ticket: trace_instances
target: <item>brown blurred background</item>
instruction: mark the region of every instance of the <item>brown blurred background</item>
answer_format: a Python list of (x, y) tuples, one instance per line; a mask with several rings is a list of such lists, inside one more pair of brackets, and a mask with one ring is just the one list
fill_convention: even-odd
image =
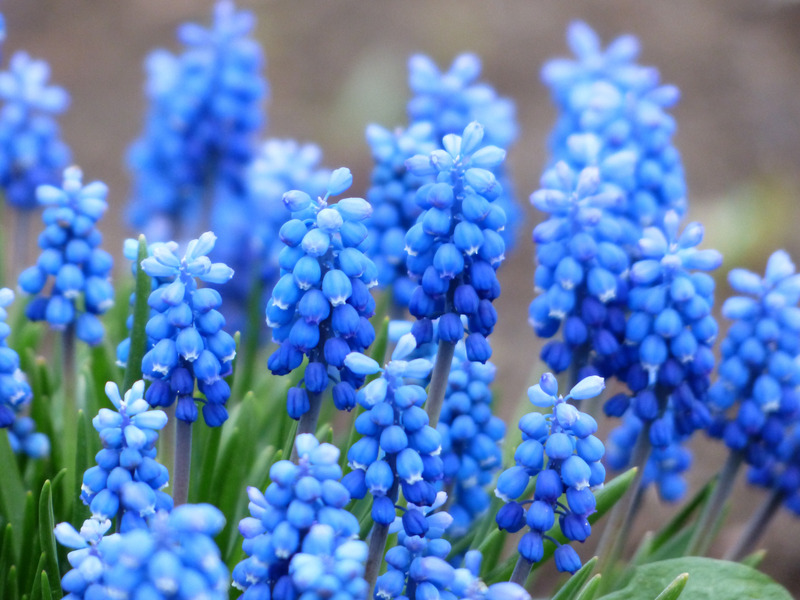
[[(366, 191), (371, 164), (362, 131), (370, 121), (389, 126), (405, 124), (406, 60), (413, 52), (425, 52), (445, 68), (460, 51), (474, 51), (483, 58), (483, 79), (517, 102), (521, 134), (508, 159), (526, 210), (526, 222), (516, 251), (502, 269), (503, 295), (499, 301), (500, 322), (493, 341), (505, 416), (511, 416), (524, 399), (531, 371), (538, 373), (538, 343), (527, 324), (527, 305), (532, 296), (532, 248), (528, 234), (539, 218), (525, 200), (535, 188), (546, 156), (545, 139), (555, 114), (537, 74), (544, 59), (567, 53), (564, 32), (568, 22), (579, 17), (593, 26), (606, 42), (623, 33), (636, 33), (642, 44), (641, 63), (658, 66), (663, 80), (678, 85), (684, 96), (674, 113), (678, 120), (677, 146), (682, 150), (690, 192), (690, 218), (706, 223), (706, 247), (716, 247), (726, 256), (718, 277), (720, 299), (730, 292), (723, 276), (734, 265), (762, 271), (768, 254), (781, 246), (800, 259), (799, 215), (800, 167), (800, 2), (767, 0), (626, 0), (557, 2), (553, 0), (394, 0), (249, 0), (238, 5), (258, 12), (258, 35), (265, 48), (271, 92), (267, 135), (317, 142), (323, 149), (327, 166), (350, 166), (355, 175), (354, 191)], [(6, 0), (0, 6), (6, 17), (8, 33), (4, 56), (20, 48), (51, 63), (53, 81), (68, 88), (73, 106), (62, 120), (65, 138), (88, 179), (102, 179), (111, 186), (111, 209), (105, 218), (106, 249), (120, 257), (121, 239), (132, 233), (122, 221), (129, 181), (123, 165), (124, 150), (142, 125), (142, 58), (155, 47), (174, 49), (175, 26), (186, 20), (208, 22), (211, 0)], [(770, 553), (762, 569), (800, 593), (800, 521), (782, 514), (762, 541)], [(690, 473), (693, 489), (719, 468), (725, 456), (717, 444), (699, 441), (697, 467)], [(727, 535), (731, 537), (764, 495), (740, 483)], [(649, 496), (642, 522), (665, 517), (675, 509), (662, 506)]]

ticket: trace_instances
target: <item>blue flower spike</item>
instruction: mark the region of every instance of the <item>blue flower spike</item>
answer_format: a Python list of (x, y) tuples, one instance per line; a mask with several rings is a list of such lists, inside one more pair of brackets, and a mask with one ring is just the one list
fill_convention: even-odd
[(240, 520), (239, 531), (244, 536), (243, 549), (247, 556), (233, 570), (234, 587), (244, 590), (243, 599), (254, 600), (266, 598), (325, 597), (360, 600), (367, 599), (367, 585), (363, 577), (368, 545), (358, 539), (359, 525), (355, 517), (344, 508), (350, 501), (348, 489), (340, 481), (342, 472), (338, 464), (339, 450), (330, 444), (321, 443), (311, 434), (299, 434), (295, 440), (296, 464), (287, 460), (278, 461), (270, 469), (271, 482), (264, 493), (252, 487), (248, 488), (250, 516)]
[(273, 374), (285, 375), (300, 367), (304, 357), (308, 359), (303, 380), (289, 391), (287, 409), (290, 416), (300, 421), (298, 433), (309, 433), (315, 431), (322, 395), (331, 386), (335, 406), (341, 410), (351, 410), (356, 404), (355, 390), (363, 384), (364, 379), (343, 362), (349, 353), (363, 351), (374, 341), (375, 331), (369, 320), (375, 310), (375, 302), (369, 290), (377, 284), (377, 271), (374, 263), (363, 252), (367, 231), (364, 222), (372, 212), (370, 204), (362, 198), (344, 198), (329, 205), (331, 198), (346, 191), (352, 183), (352, 175), (348, 168), (339, 168), (331, 174), (325, 195), (316, 199), (301, 190), (287, 191), (282, 201), (292, 216), (279, 231), (284, 247), (280, 254), (281, 276), (274, 288), (266, 310), (266, 321), (279, 348), (269, 357), (268, 366)]
[(26, 52), (16, 52), (10, 59), (8, 70), (0, 72), (0, 157), (0, 185), (8, 202), (16, 209), (31, 210), (37, 207), (37, 187), (44, 184), (57, 185), (63, 171), (70, 161), (70, 150), (61, 138), (59, 127), (55, 117), (66, 110), (69, 103), (69, 95), (61, 87), (48, 85), (47, 80), (50, 74), (50, 67), (45, 61), (33, 59)]
[(0, 288), (0, 428), (5, 428), (13, 451), (17, 454), (23, 454), (33, 458), (41, 458), (49, 454), (50, 442), (46, 435), (35, 431), (35, 422), (26, 413), (32, 399), (33, 393), (24, 373), (20, 368), (19, 356), (15, 350), (8, 346), (7, 339), (11, 332), (7, 322), (8, 314), (7, 309), (14, 299), (14, 292), (8, 288)]
[[(557, 543), (548, 533), (557, 521), (562, 533), (568, 540), (584, 542), (592, 532), (587, 517), (595, 512), (595, 497), (592, 491), (604, 484), (605, 470), (601, 462), (604, 452), (603, 443), (596, 437), (597, 423), (592, 417), (569, 404), (568, 400), (587, 400), (600, 394), (605, 386), (603, 378), (596, 376), (587, 377), (577, 383), (566, 397), (559, 396), (555, 377), (547, 372), (537, 384), (528, 389), (529, 399), (534, 406), (550, 409), (550, 413), (532, 412), (523, 416), (519, 423), (523, 441), (515, 452), (515, 465), (504, 471), (498, 478), (495, 494), (506, 502), (495, 517), (499, 527), (513, 533), (528, 527), (518, 545), (520, 555), (511, 580), (523, 586), (533, 564), (542, 559), (546, 539), (556, 545), (555, 558), (557, 570), (574, 573), (581, 565), (578, 555), (570, 545)], [(533, 497), (521, 499), (534, 478)], [(559, 501), (566, 493), (566, 504)]]
[[(142, 261), (141, 267), (160, 284), (150, 294), (148, 303), (152, 310), (146, 329), (152, 345), (143, 358), (142, 365), (143, 376), (152, 382), (147, 390), (146, 399), (153, 406), (170, 406), (177, 400), (176, 416), (179, 420), (190, 423), (198, 419), (197, 401), (201, 403), (203, 416), (207, 426), (218, 427), (227, 419), (226, 403), (230, 395), (230, 388), (224, 378), (230, 375), (236, 351), (233, 337), (223, 330), (225, 319), (218, 310), (221, 304), (221, 297), (215, 289), (198, 287), (197, 280), (210, 284), (223, 284), (232, 278), (233, 270), (222, 262), (212, 263), (207, 256), (215, 246), (216, 238), (212, 232), (207, 232), (189, 243), (184, 256), (179, 258), (175, 244), (155, 244), (152, 255)], [(195, 383), (205, 398), (194, 398)]]
[[(192, 23), (182, 25), (176, 34), (184, 49), (182, 54), (174, 55), (165, 50), (157, 50), (148, 57), (145, 65), (149, 78), (145, 90), (149, 104), (143, 132), (129, 149), (128, 164), (135, 181), (128, 211), (132, 224), (146, 233), (148, 240), (161, 241), (180, 236), (184, 238), (208, 221), (210, 211), (209, 198), (238, 201), (245, 192), (245, 171), (256, 151), (256, 136), (265, 121), (262, 105), (268, 91), (262, 72), (264, 62), (261, 49), (251, 35), (255, 25), (254, 14), (238, 10), (230, 0), (220, 0), (215, 4), (212, 24), (208, 28)], [(230, 242), (224, 237), (221, 244), (226, 245)]]
[(93, 346), (102, 342), (105, 330), (99, 318), (113, 305), (114, 296), (109, 276), (114, 262), (111, 255), (99, 247), (102, 237), (96, 226), (108, 207), (106, 200), (108, 189), (104, 183), (98, 181), (83, 185), (81, 169), (75, 167), (64, 169), (62, 186), (42, 185), (36, 191), (38, 202), (45, 208), (42, 217), (45, 227), (37, 240), (42, 251), (35, 265), (26, 269), (20, 274), (18, 282), (23, 292), (35, 296), (26, 308), (26, 314), (31, 321), (47, 321), (51, 328), (61, 331), (73, 331), (79, 339)]

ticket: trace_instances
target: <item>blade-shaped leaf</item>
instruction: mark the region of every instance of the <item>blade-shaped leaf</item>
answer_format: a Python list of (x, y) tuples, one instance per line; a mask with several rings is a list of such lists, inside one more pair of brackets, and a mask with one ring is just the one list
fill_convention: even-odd
[[(149, 308), (147, 302), (151, 289), (151, 279), (143, 269), (139, 267), (136, 272), (135, 299), (133, 313), (133, 326), (130, 333), (131, 342), (123, 383), (123, 390), (129, 390), (133, 383), (142, 378), (141, 364), (146, 351), (147, 339), (145, 329), (149, 315)], [(138, 241), (138, 249), (137, 262), (141, 266), (141, 261), (147, 258), (148, 254), (147, 245), (144, 235), (140, 235)]]
[(571, 577), (567, 581), (552, 598), (552, 600), (569, 600), (575, 597), (578, 592), (591, 575), (598, 561), (598, 557), (594, 557), (588, 561)]
[(25, 506), (25, 489), (19, 469), (17, 459), (11, 447), (7, 432), (0, 430), (0, 508), (3, 515), (16, 531), (22, 531)]
[(576, 597), (575, 595), (575, 600), (594, 600), (594, 599), (599, 591), (602, 580), (602, 575), (598, 573), (599, 574), (594, 575), (580, 591)]
[[(45, 557), (45, 569), (50, 574), (52, 581), (59, 581), (60, 577), (56, 543), (54, 532), (55, 523), (53, 510), (51, 482), (46, 480), (42, 489), (39, 500), (39, 537), (43, 555)], [(55, 593), (55, 598), (61, 598), (61, 593), (60, 586)]]
[(688, 581), (689, 577), (689, 573), (682, 573), (675, 578), (656, 598), (655, 600), (676, 600), (682, 593)]

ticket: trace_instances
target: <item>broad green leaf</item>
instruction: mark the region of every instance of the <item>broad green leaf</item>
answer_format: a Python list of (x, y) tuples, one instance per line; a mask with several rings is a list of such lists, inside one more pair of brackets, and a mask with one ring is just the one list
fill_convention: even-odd
[(643, 600), (671, 598), (676, 596), (658, 596), (682, 575), (687, 573), (688, 577), (679, 600), (791, 600), (791, 596), (787, 591), (768, 576), (743, 564), (701, 557), (685, 557), (647, 564), (636, 568), (630, 581), (624, 589), (603, 596), (602, 600)]
[[(146, 324), (149, 317), (149, 309), (147, 301), (151, 291), (151, 279), (140, 265), (136, 272), (135, 299), (133, 313), (133, 326), (130, 333), (131, 343), (123, 383), (123, 390), (128, 390), (133, 384), (142, 377), (141, 366), (142, 358), (146, 352), (147, 338), (145, 330)], [(141, 261), (148, 257), (147, 243), (144, 235), (140, 235), (138, 241), (138, 252), (137, 261), (141, 266)]]
[(688, 581), (689, 577), (689, 573), (682, 573), (675, 578), (656, 598), (655, 600), (677, 600), (681, 595)]
[[(54, 534), (54, 530), (55, 524), (53, 510), (51, 482), (49, 480), (44, 483), (39, 500), (39, 537), (43, 555), (45, 557), (45, 568), (50, 574), (53, 581), (59, 581), (60, 579), (56, 542)], [(55, 598), (61, 598), (61, 593), (60, 586), (55, 594)]]
[(598, 561), (598, 557), (594, 557), (588, 561), (573, 575), (567, 581), (552, 598), (552, 600), (569, 600), (576, 597), (576, 595), (584, 584), (590, 577)]
[(13, 451), (6, 431), (0, 431), (0, 508), (3, 515), (16, 531), (22, 531), (25, 506), (25, 489), (19, 469), (17, 459)]
[(602, 575), (598, 573), (599, 574), (594, 575), (580, 591), (574, 600), (594, 600), (594, 599), (599, 591), (602, 580)]

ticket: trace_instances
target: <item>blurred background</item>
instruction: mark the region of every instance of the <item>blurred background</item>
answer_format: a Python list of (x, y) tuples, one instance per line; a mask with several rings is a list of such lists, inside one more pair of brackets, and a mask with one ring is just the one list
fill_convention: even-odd
[[(539, 372), (539, 344), (527, 323), (527, 306), (532, 297), (532, 247), (528, 233), (541, 217), (527, 204), (546, 159), (546, 137), (555, 117), (547, 92), (539, 80), (539, 69), (546, 59), (567, 54), (564, 32), (571, 19), (585, 19), (607, 42), (625, 32), (639, 36), (642, 46), (641, 63), (659, 67), (663, 81), (678, 85), (683, 99), (673, 112), (679, 122), (675, 145), (682, 151), (690, 193), (689, 219), (704, 222), (707, 232), (705, 246), (719, 249), (726, 258), (718, 276), (718, 305), (730, 292), (724, 274), (740, 265), (763, 273), (767, 255), (782, 246), (800, 261), (800, 2), (781, 0), (674, 0), (670, 2), (631, 0), (553, 2), (542, 0), (458, 0), (383, 2), (372, 0), (240, 0), (237, 5), (258, 13), (258, 36), (264, 46), (271, 89), (266, 135), (319, 143), (328, 167), (349, 166), (354, 174), (353, 193), (365, 194), (372, 165), (363, 130), (372, 121), (387, 127), (406, 124), (405, 105), (408, 98), (406, 60), (415, 52), (427, 53), (445, 70), (457, 54), (470, 50), (483, 58), (482, 79), (516, 101), (521, 134), (508, 159), (526, 213), (521, 238), (500, 273), (504, 293), (497, 303), (500, 319), (493, 341), (502, 413), (509, 418), (526, 399), (525, 389)], [(144, 105), (142, 60), (156, 46), (175, 50), (174, 30), (183, 21), (209, 22), (212, 0), (7, 0), (0, 5), (9, 29), (3, 56), (21, 48), (50, 62), (53, 82), (67, 88), (73, 103), (61, 120), (65, 139), (88, 180), (101, 179), (110, 185), (110, 210), (104, 219), (105, 248), (120, 258), (122, 239), (136, 233), (127, 229), (122, 216), (130, 184), (124, 165), (125, 150), (142, 126)], [(761, 568), (799, 595), (800, 522), (784, 513), (772, 525), (761, 543), (770, 553)], [(725, 454), (718, 444), (699, 439), (695, 444), (697, 464), (690, 475), (693, 491), (720, 467)], [(735, 538), (747, 515), (761, 502), (762, 492), (739, 483), (729, 527), (718, 545)], [(648, 497), (641, 527), (676, 510), (659, 504), (654, 495)]]

